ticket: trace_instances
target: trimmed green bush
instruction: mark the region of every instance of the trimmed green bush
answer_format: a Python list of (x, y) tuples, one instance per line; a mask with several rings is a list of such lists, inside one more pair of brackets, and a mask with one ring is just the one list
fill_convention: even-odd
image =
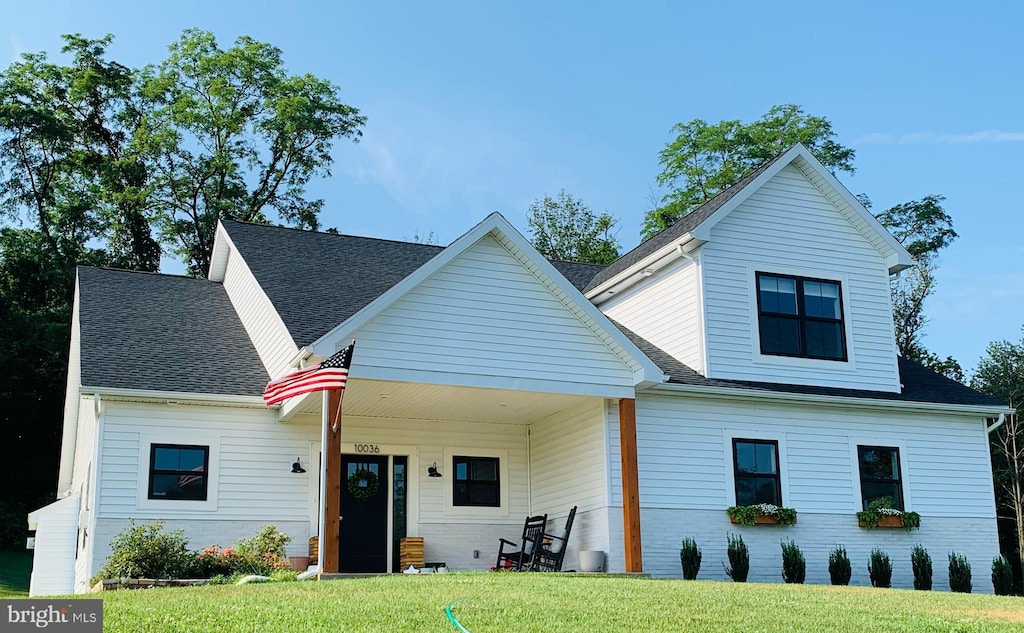
[(129, 526), (116, 535), (111, 541), (111, 553), (106, 563), (93, 579), (93, 583), (102, 579), (133, 578), (165, 579), (182, 577), (191, 564), (194, 555), (188, 551), (186, 539), (182, 530), (163, 532), (164, 522), (159, 520), (151, 524), (135, 525), (134, 521), (130, 521)]
[(1013, 591), (1013, 573), (1011, 565), (1006, 558), (1001, 555), (993, 559), (991, 574), (995, 595), (1012, 595)]
[(783, 562), (782, 577), (786, 583), (803, 584), (806, 576), (806, 560), (799, 547), (791, 540), (790, 541), (781, 543), (782, 553), (782, 564)]
[(846, 551), (842, 545), (838, 545), (829, 555), (829, 572), (832, 585), (849, 585), (852, 575), (852, 566)]
[(728, 542), (727, 553), (730, 565), (725, 569), (727, 575), (735, 582), (746, 582), (749, 572), (749, 551), (743, 540), (741, 535), (735, 535), (729, 532), (727, 535)]
[(879, 549), (873, 549), (870, 554), (868, 568), (869, 575), (872, 586), (876, 587), (885, 588), (891, 587), (892, 567), (890, 558), (885, 552)]
[(281, 532), (273, 525), (268, 525), (252, 538), (239, 540), (234, 549), (239, 561), (235, 571), (246, 573), (268, 576), (278, 569), (287, 569), (289, 564), (285, 554), (285, 545), (292, 539), (287, 535)]
[(966, 556), (954, 552), (950, 552), (949, 557), (949, 586), (951, 591), (963, 593), (971, 593), (972, 589), (971, 568), (970, 564)]
[(702, 558), (702, 554), (696, 542), (693, 538), (684, 538), (682, 542), (680, 553), (680, 557), (682, 568), (683, 578), (687, 580), (692, 580), (696, 579), (700, 568)]
[(933, 571), (932, 560), (926, 549), (922, 545), (918, 544), (912, 548), (911, 556), (911, 560), (914, 577), (914, 586), (915, 590), (931, 590)]

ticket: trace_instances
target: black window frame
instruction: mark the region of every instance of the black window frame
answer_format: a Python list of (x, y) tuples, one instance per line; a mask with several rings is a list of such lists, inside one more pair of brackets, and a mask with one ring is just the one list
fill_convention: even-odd
[[(457, 455), (452, 457), (452, 505), (460, 507), (501, 507), (500, 466), (500, 457)], [(474, 480), (472, 476), (474, 462), (486, 462), (494, 464), (495, 474), (495, 480)], [(482, 503), (470, 501), (473, 497), (472, 489), (477, 487), (493, 487), (495, 502), (491, 503)], [(458, 466), (461, 462), (466, 464), (467, 479), (463, 480), (458, 479)], [(459, 483), (467, 484), (465, 497), (459, 494)]]
[[(866, 510), (869, 504), (865, 497), (864, 488), (864, 483), (877, 483), (894, 484), (897, 492), (897, 497), (894, 501), (895, 508), (901, 511), (905, 511), (905, 505), (900, 447), (896, 446), (870, 445), (857, 445), (857, 460), (862, 510)], [(896, 479), (865, 477), (863, 467), (863, 455), (866, 450), (877, 450), (894, 451), (896, 458)]]
[[(756, 296), (758, 315), (758, 333), (760, 354), (768, 356), (775, 356), (844, 362), (848, 362), (848, 349), (846, 337), (845, 311), (841, 280), (807, 277), (769, 272), (757, 271), (755, 275)], [(761, 297), (761, 277), (771, 277), (795, 281), (796, 290), (797, 314), (777, 313), (764, 310)], [(799, 351), (797, 353), (771, 352), (764, 352), (762, 318), (767, 317), (791, 320), (797, 322)], [(839, 319), (811, 316), (807, 316), (804, 295), (804, 282), (835, 284), (838, 289)], [(841, 357), (814, 355), (807, 352), (806, 322), (813, 322), (834, 324), (838, 323), (840, 335)]]
[[(736, 505), (755, 505), (759, 502), (752, 504), (740, 504), (740, 478), (766, 479), (774, 479), (779, 508), (783, 506), (782, 483), (782, 470), (778, 440), (770, 440), (750, 438), (738, 438), (732, 438), (732, 455), (734, 475), (734, 492)], [(737, 451), (737, 447), (739, 443), (766, 445), (772, 446), (775, 454), (776, 474), (765, 473), (741, 473), (739, 469), (739, 463)]]
[[(209, 445), (194, 445), (154, 443), (150, 445), (150, 454), (148, 484), (148, 499), (162, 501), (204, 502), (209, 500), (209, 472), (210, 449)], [(156, 469), (156, 453), (157, 449), (175, 449), (202, 450), (204, 454), (203, 469), (201, 474), (203, 489), (202, 498), (177, 498), (154, 495), (154, 475), (196, 476), (200, 474), (193, 470)]]

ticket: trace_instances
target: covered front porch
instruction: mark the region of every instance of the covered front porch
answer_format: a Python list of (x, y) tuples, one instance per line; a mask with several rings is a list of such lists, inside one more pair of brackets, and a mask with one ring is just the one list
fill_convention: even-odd
[[(281, 422), (290, 425), (324, 425), (327, 453), (337, 458), (321, 466), (321, 442), (312, 442), (306, 464), (310, 473), (310, 536), (325, 535), (320, 546), (321, 572), (378, 573), (400, 571), (400, 542), (403, 537), (423, 537), (424, 563), (443, 563), (452, 570), (488, 569), (494, 565), (499, 538), (518, 539), (526, 516), (547, 513), (550, 525), (560, 528), (573, 505), (578, 508), (565, 559), (565, 569), (578, 569), (578, 551), (597, 550), (608, 552), (610, 570), (639, 571), (639, 514), (635, 512), (635, 528), (624, 521), (622, 508), (610, 506), (613, 473), (621, 470), (609, 463), (609, 454), (632, 454), (635, 474), (635, 449), (618, 439), (636, 434), (610, 433), (613, 423), (618, 431), (620, 403), (628, 408), (632, 400), (590, 395), (457, 386), (352, 378), (339, 405), (335, 391), (311, 395), (295, 406)], [(621, 537), (612, 542), (610, 534), (621, 534), (619, 526), (636, 539), (634, 560), (629, 560)], [(613, 434), (616, 451), (608, 451)], [(325, 467), (326, 479), (317, 475)]]

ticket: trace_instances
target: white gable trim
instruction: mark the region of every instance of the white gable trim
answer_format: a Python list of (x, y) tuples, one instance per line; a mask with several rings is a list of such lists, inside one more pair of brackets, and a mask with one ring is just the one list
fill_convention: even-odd
[(914, 260), (906, 250), (850, 192), (801, 144), (797, 144), (785, 153), (762, 173), (700, 224), (692, 232), (694, 238), (703, 242), (711, 241), (711, 229), (789, 164), (794, 164), (837, 208), (886, 258), (891, 275), (914, 265)]
[(314, 354), (326, 356), (332, 354), (356, 332), (433, 274), (451, 262), (487, 235), (491, 235), (542, 282), (577, 318), (600, 338), (634, 373), (634, 384), (656, 384), (668, 379), (661, 370), (649, 359), (591, 303), (573, 286), (564, 281), (564, 277), (499, 213), (493, 213), (414, 272), (382, 294), (347, 320), (333, 329), (309, 346)]

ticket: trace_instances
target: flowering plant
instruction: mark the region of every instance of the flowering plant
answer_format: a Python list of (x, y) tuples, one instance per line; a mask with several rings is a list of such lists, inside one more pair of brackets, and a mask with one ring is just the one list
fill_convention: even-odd
[(900, 510), (894, 507), (893, 501), (888, 495), (871, 501), (866, 510), (857, 512), (858, 522), (861, 526), (871, 529), (877, 527), (884, 517), (899, 517), (902, 525), (908, 532), (916, 528), (920, 528), (920, 516), (917, 512)]
[(762, 503), (753, 505), (733, 506), (726, 509), (727, 513), (734, 523), (746, 526), (754, 526), (760, 516), (772, 517), (780, 525), (788, 526), (797, 523), (797, 511), (792, 508), (779, 507), (773, 504)]

